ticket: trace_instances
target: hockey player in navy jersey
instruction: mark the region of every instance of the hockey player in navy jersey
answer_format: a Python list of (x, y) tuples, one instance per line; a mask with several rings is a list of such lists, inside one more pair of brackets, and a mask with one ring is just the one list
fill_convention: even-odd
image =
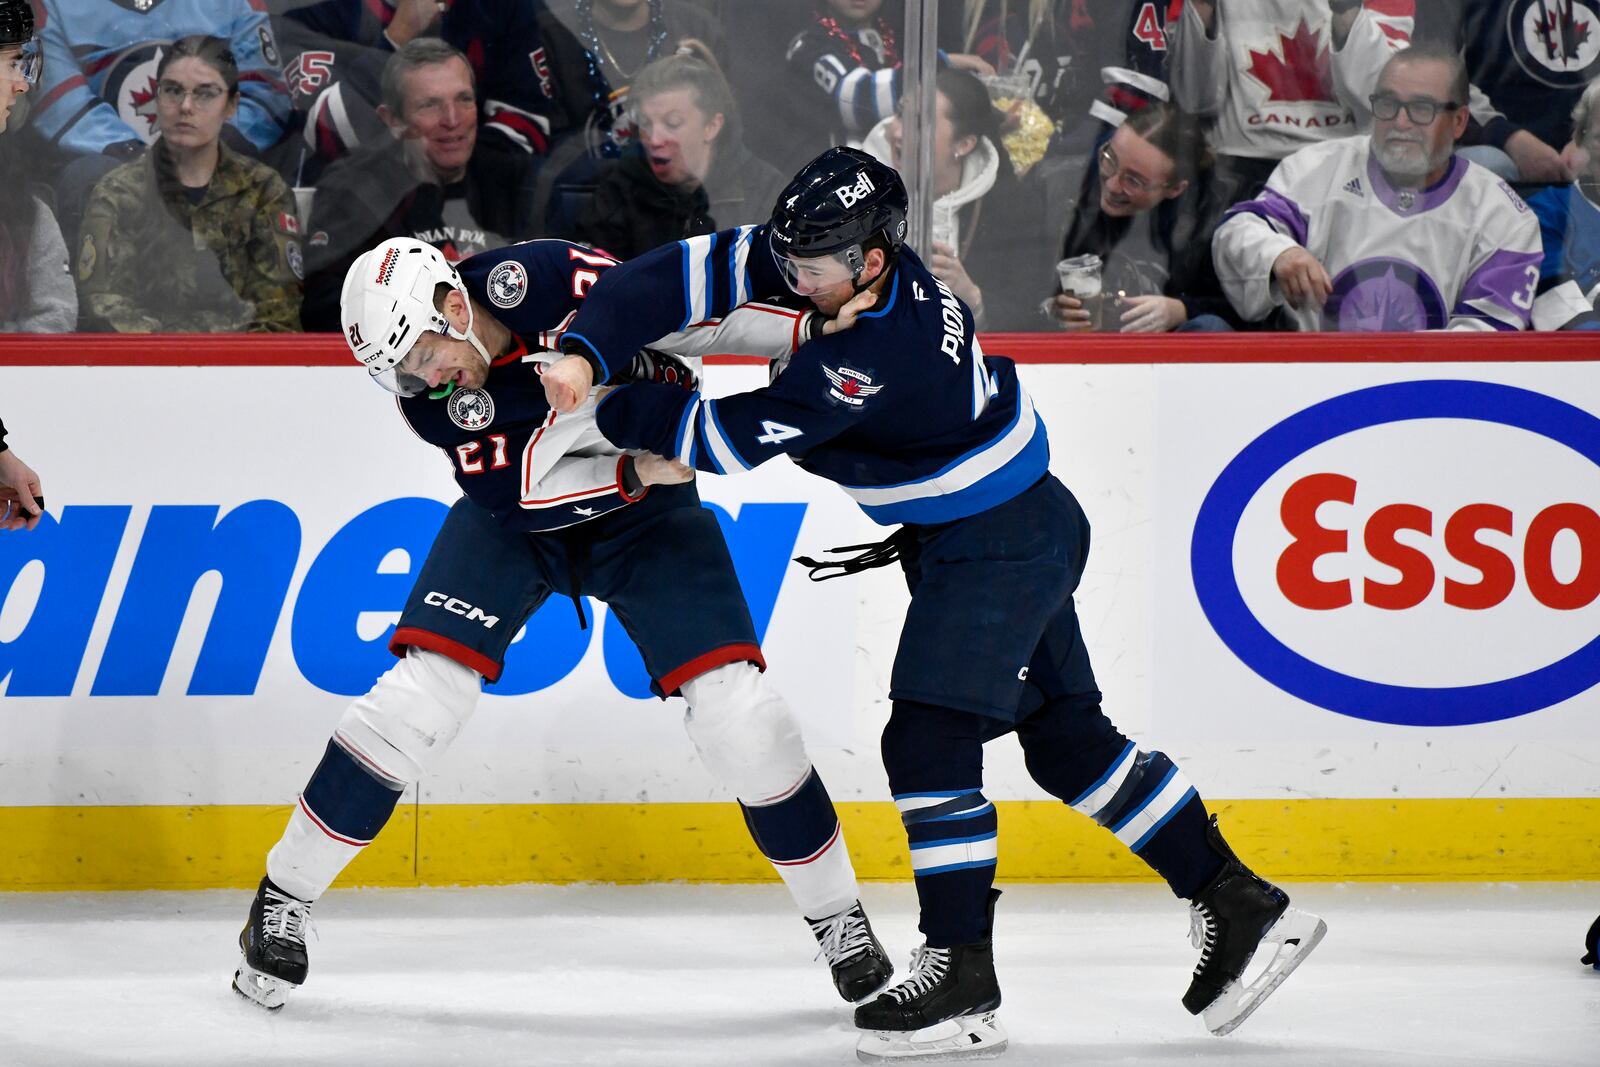
[[(912, 594), (891, 678), (892, 711), (881, 742), (884, 766), (909, 839), (925, 941), (906, 980), (856, 1011), (863, 1058), (888, 1059), (992, 1053), (1007, 1040), (994, 1015), (1001, 999), (992, 950), (997, 814), (982, 792), (982, 744), (1016, 732), (1030, 773), (1041, 786), (1110, 830), (1192, 904), (1192, 932), (1202, 955), (1182, 1003), (1218, 1034), (1232, 1031), (1298, 964), (1326, 931), (1321, 919), (1290, 907), (1287, 895), (1247, 869), (1231, 852), (1193, 787), (1164, 753), (1139, 751), (1104, 715), (1071, 597), (1085, 566), (1090, 527), (1073, 495), (1050, 472), (1046, 430), (1010, 360), (984, 357), (969, 312), (903, 243), (907, 197), (897, 172), (854, 149), (835, 147), (806, 166), (780, 196), (771, 223), (692, 238), (616, 267), (597, 283), (562, 339), (567, 358), (549, 368), (542, 381), (556, 411), (579, 405), (593, 382), (613, 380), (639, 345), (655, 334), (725, 314), (745, 299), (799, 294), (825, 315), (871, 300), (852, 327), (805, 343), (767, 388), (718, 399), (645, 383), (620, 386), (605, 396), (596, 415), (600, 430), (618, 447), (646, 449), (713, 473), (737, 473), (781, 455), (840, 485), (876, 522), (900, 528), (882, 547), (835, 565), (845, 572), (899, 557)], [(1240, 982), (1246, 963), (1266, 943), (1275, 946), (1271, 963), (1251, 984)]]
[[(240, 940), (243, 955), (233, 986), (251, 1001), (275, 1010), (307, 975), (305, 928), (311, 905), (384, 826), (403, 790), (427, 774), (473, 712), (482, 684), (498, 680), (507, 648), (523, 622), (552, 594), (605, 600), (637, 643), (657, 696), (687, 698), (686, 729), (707, 768), (739, 801), (755, 844), (773, 864), (817, 937), (841, 996), (856, 1001), (884, 986), (893, 972), (867, 922), (837, 816), (786, 701), (763, 679), (765, 661), (717, 519), (700, 504), (688, 467), (656, 456), (620, 454), (594, 428), (592, 399), (576, 412), (557, 415), (546, 404), (539, 373), (555, 336), (613, 261), (580, 244), (538, 240), (483, 253), (453, 269), (438, 250), (414, 239), (395, 238), (362, 255), (349, 270), (340, 296), (345, 339), (379, 384), (399, 395), (399, 410), (414, 432), (449, 455), (464, 496), (452, 507), (428, 554), (390, 643), (400, 661), (346, 710), (267, 864)], [(654, 340), (658, 348), (692, 357), (707, 347), (782, 356), (793, 348), (801, 313), (732, 315), (714, 328)], [(632, 375), (692, 385), (692, 370), (655, 350), (635, 354)]]

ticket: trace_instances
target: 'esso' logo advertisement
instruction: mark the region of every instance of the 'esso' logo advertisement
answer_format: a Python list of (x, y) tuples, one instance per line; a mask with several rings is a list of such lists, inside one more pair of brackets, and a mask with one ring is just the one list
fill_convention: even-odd
[(1401, 725), (1448, 726), (1488, 722), (1526, 714), (1569, 699), (1600, 682), (1600, 420), (1578, 407), (1526, 389), (1479, 381), (1409, 381), (1359, 390), (1314, 405), (1274, 425), (1239, 453), (1216, 480), (1199, 509), (1191, 547), (1191, 572), (1200, 605), (1219, 637), (1244, 664), (1275, 686), (1308, 703), (1352, 717)]

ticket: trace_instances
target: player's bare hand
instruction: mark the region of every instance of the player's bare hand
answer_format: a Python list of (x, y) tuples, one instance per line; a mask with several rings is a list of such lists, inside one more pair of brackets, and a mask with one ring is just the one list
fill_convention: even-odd
[(1050, 302), (1050, 310), (1058, 325), (1066, 329), (1087, 330), (1092, 328), (1092, 319), (1089, 311), (1085, 309), (1081, 300), (1068, 294), (1058, 293)]
[(1121, 332), (1136, 333), (1155, 333), (1172, 331), (1187, 320), (1187, 313), (1181, 301), (1161, 295), (1137, 295), (1122, 297), (1121, 304), (1128, 309), (1120, 314)]
[(978, 55), (962, 53), (947, 54), (949, 65), (953, 68), (969, 71), (981, 77), (987, 77), (996, 74), (993, 66)]
[(14, 449), (0, 452), (0, 530), (9, 531), (23, 529), (32, 530), (38, 525), (43, 513), (41, 484), (38, 475), (15, 455)]
[(684, 483), (694, 479), (695, 470), (676, 459), (670, 459), (651, 453), (645, 453), (634, 456), (634, 470), (642, 485), (663, 485)]
[(1272, 265), (1272, 273), (1290, 306), (1296, 309), (1321, 307), (1332, 291), (1331, 279), (1322, 264), (1304, 248), (1295, 246), (1279, 255)]
[(593, 385), (593, 369), (587, 361), (577, 356), (566, 356), (547, 366), (541, 377), (547, 401), (552, 410), (560, 414), (569, 414), (582, 405)]
[(877, 293), (869, 289), (857, 294), (842, 306), (835, 317), (825, 320), (822, 329), (823, 335), (830, 335), (852, 328), (858, 316), (873, 307), (877, 300)]

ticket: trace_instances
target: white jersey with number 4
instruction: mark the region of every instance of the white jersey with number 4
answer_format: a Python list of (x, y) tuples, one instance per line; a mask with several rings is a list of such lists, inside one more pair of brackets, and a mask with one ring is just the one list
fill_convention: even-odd
[[(1519, 330), (1528, 328), (1542, 261), (1541, 231), (1531, 210), (1506, 183), (1484, 168), (1454, 156), (1442, 180), (1423, 190), (1398, 189), (1389, 182), (1371, 154), (1370, 137), (1363, 136), (1307, 147), (1279, 164), (1259, 197), (1233, 206), (1213, 239), (1213, 256), (1225, 293), (1243, 317), (1256, 322), (1283, 305), (1299, 330), (1410, 331), (1429, 329)], [(1323, 264), (1333, 282), (1332, 291), (1322, 308), (1289, 309), (1270, 271), (1279, 255), (1299, 244)]]

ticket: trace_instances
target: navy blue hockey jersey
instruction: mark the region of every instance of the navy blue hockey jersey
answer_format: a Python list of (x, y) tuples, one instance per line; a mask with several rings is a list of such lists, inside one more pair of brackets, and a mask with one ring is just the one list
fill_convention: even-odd
[(620, 482), (622, 457), (594, 431), (589, 410), (558, 417), (548, 406), (540, 379), (540, 353), (554, 348), (555, 339), (597, 278), (613, 266), (615, 261), (584, 246), (557, 240), (537, 240), (481, 253), (456, 265), (471, 298), (510, 330), (517, 340), (511, 352), (497, 355), (483, 389), (459, 389), (439, 401), (425, 394), (398, 401), (402, 414), (418, 436), (447, 452), (463, 493), (511, 527), (532, 532), (569, 526), (629, 504)]
[[(1009, 359), (985, 357), (974, 335), (972, 313), (906, 248), (878, 304), (850, 329), (804, 344), (768, 388), (719, 399), (646, 383), (619, 388), (600, 401), (598, 427), (614, 444), (677, 457), (701, 470), (721, 474), (750, 469), (778, 455), (789, 455), (804, 468), (837, 483), (879, 524), (947, 522), (977, 514), (1017, 495), (1047, 473), (1047, 434)], [(602, 278), (566, 332), (566, 351), (588, 348), (608, 375), (651, 337), (722, 315), (747, 299), (780, 297), (789, 293), (770, 252), (767, 225), (722, 231), (660, 248), (613, 269)]]

